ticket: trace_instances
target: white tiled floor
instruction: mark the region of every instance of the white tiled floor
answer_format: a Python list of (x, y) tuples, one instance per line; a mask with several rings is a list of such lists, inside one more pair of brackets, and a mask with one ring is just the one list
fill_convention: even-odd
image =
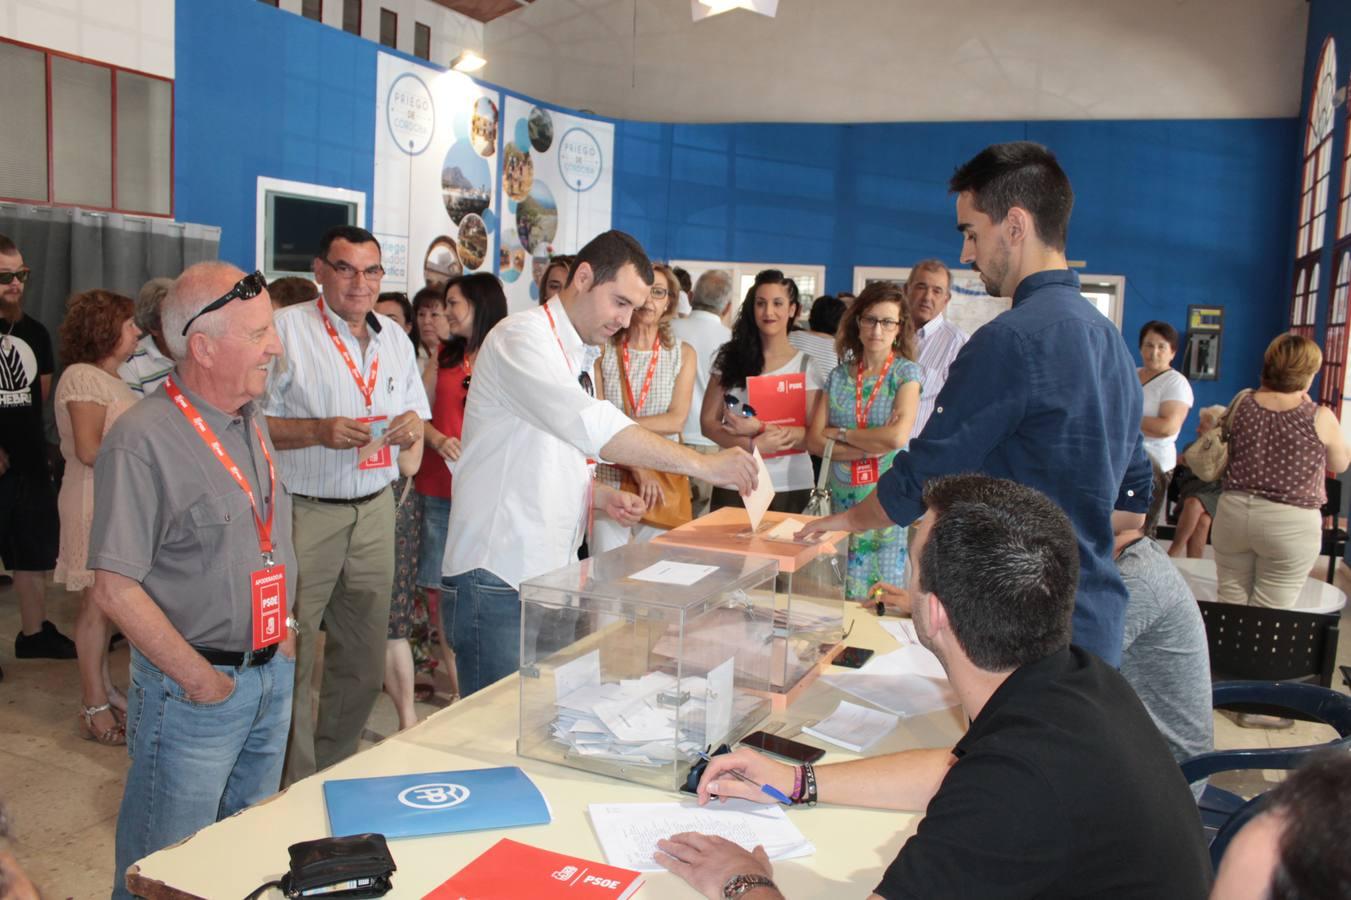
[[(103, 746), (81, 739), (76, 716), (79, 695), (77, 670), (74, 661), (14, 660), (12, 637), (18, 629), (18, 614), (12, 590), (0, 591), (0, 662), (5, 674), (0, 686), (0, 795), (10, 810), (16, 854), (47, 898), (108, 896), (113, 871), (113, 833), (128, 761), (124, 748)], [(1286, 730), (1241, 729), (1228, 714), (1216, 713), (1216, 743), (1219, 748), (1301, 745), (1329, 740), (1335, 733), (1325, 726), (1301, 722)], [(78, 600), (53, 586), (49, 591), (48, 617), (64, 632), (71, 635)], [(382, 695), (367, 727), (377, 737), (394, 732), (396, 721), (392, 704)], [(1259, 790), (1280, 777), (1277, 773), (1254, 773), (1236, 782), (1244, 792)], [(123, 644), (112, 656), (114, 671), (126, 672), (128, 652)], [(1340, 564), (1336, 585), (1351, 594), (1351, 570)], [(1351, 664), (1351, 639), (1342, 639), (1338, 654), (1338, 665)], [(418, 704), (420, 717), (435, 710), (434, 705)], [(1326, 560), (1313, 570), (1316, 578), (1326, 574)], [(1345, 691), (1338, 672), (1335, 688)]]

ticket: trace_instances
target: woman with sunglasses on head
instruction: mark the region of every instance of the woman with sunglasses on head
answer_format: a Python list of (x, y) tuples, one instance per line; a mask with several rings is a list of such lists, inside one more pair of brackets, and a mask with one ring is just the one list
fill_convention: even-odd
[[(452, 477), (446, 461), (458, 462), (465, 407), (478, 351), (491, 329), (507, 315), (507, 301), (500, 281), (489, 273), (476, 273), (452, 278), (445, 286), (444, 308), (449, 338), (440, 348), (436, 368), (429, 367), (423, 375), (432, 409), (432, 420), (423, 428), (428, 449), (414, 483), (423, 499), (424, 515), (418, 584), (428, 592), (429, 609), (439, 621), (442, 564), (445, 551), (452, 493)], [(437, 621), (439, 649), (450, 679), (456, 680), (445, 624)]]
[[(835, 439), (828, 483), (834, 513), (842, 512), (862, 501), (876, 489), (877, 481), (908, 442), (919, 404), (922, 370), (915, 361), (914, 329), (902, 289), (890, 282), (876, 282), (865, 288), (846, 312), (839, 329), (836, 348), (843, 362), (828, 375), (825, 391), (813, 410), (807, 443), (813, 453), (824, 454), (825, 439)], [(888, 585), (903, 585), (907, 543), (905, 529), (893, 526), (850, 535), (846, 598), (857, 601), (883, 599)]]
[[(764, 270), (757, 275), (733, 326), (731, 339), (719, 349), (713, 364), (701, 412), (702, 434), (722, 447), (759, 448), (776, 492), (770, 510), (800, 513), (807, 504), (813, 483), (812, 465), (806, 453), (806, 420), (801, 424), (777, 425), (762, 421), (748, 400), (749, 377), (804, 375), (806, 412), (813, 409), (825, 376), (806, 353), (794, 347), (788, 340), (789, 328), (800, 312), (797, 284), (778, 270)], [(715, 487), (712, 493), (711, 509), (744, 505), (741, 496), (734, 491)]]
[[(674, 338), (669, 325), (675, 317), (679, 283), (669, 266), (653, 263), (655, 278), (646, 303), (635, 309), (628, 327), (617, 332), (604, 347), (595, 368), (597, 392), (632, 418), (639, 426), (676, 441), (689, 414), (697, 365), (693, 348)], [(629, 527), (598, 511), (593, 520), (590, 548), (592, 553), (601, 553), (634, 541), (643, 542), (662, 533), (667, 529), (641, 523)], [(662, 490), (651, 469), (627, 468), (649, 510), (661, 503)], [(599, 464), (595, 478), (617, 490), (621, 489), (621, 469), (613, 465)]]
[(60, 549), (53, 580), (82, 595), (74, 634), (81, 680), (81, 726), (87, 739), (110, 745), (125, 744), (126, 698), (113, 684), (108, 664), (108, 621), (90, 596), (95, 574), (86, 567), (93, 514), (94, 465), (102, 440), (118, 417), (139, 399), (118, 375), (118, 369), (133, 353), (141, 333), (134, 323), (134, 301), (100, 289), (73, 295), (60, 328), (64, 369), (54, 394), (54, 413), (66, 466), (58, 499), (60, 518)]

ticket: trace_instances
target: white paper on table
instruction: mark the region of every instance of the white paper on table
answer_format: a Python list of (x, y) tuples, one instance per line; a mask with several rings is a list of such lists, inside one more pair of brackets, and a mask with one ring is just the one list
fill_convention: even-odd
[(657, 841), (681, 832), (692, 831), (719, 836), (732, 841), (749, 851), (761, 844), (772, 861), (813, 855), (816, 849), (787, 817), (781, 807), (757, 804), (737, 798), (700, 808), (694, 800), (678, 803), (591, 804), (588, 811), (608, 864), (641, 871), (659, 871), (663, 869), (654, 859)]
[(630, 575), (631, 579), (650, 582), (690, 586), (717, 570), (718, 566), (692, 564), (667, 561), (662, 561)]
[(947, 681), (947, 675), (936, 655), (916, 642), (905, 644), (898, 649), (886, 654), (876, 655), (866, 664), (856, 671), (860, 674), (877, 675), (915, 675)]
[(554, 675), (556, 694), (556, 701), (560, 701), (582, 688), (601, 683), (599, 650), (595, 650), (556, 668)]
[(918, 640), (913, 621), (909, 619), (883, 619), (878, 622), (883, 629), (897, 640), (901, 645), (912, 644), (917, 644)]
[(861, 753), (894, 729), (900, 720), (896, 715), (855, 704), (842, 700), (831, 715), (812, 726), (804, 727), (802, 732), (857, 753)]
[(705, 739), (706, 743), (713, 746), (720, 744), (730, 728), (733, 705), (733, 686), (735, 657), (730, 657), (709, 671), (706, 682)]
[(775, 495), (771, 477), (758, 448), (753, 448), (753, 454), (757, 467), (757, 486), (749, 495), (743, 495), (744, 506), (748, 514), (752, 531), (758, 528), (765, 512), (769, 507)]
[(959, 705), (959, 700), (948, 682), (946, 674), (936, 656), (916, 642), (887, 654), (876, 656), (858, 671), (834, 671), (822, 677), (824, 681), (873, 705), (904, 717), (928, 713)]

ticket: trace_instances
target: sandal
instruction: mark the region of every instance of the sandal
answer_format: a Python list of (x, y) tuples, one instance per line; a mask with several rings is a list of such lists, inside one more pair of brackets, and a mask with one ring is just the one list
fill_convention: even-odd
[(110, 687), (105, 690), (108, 696), (108, 703), (111, 705), (114, 716), (118, 718), (119, 722), (125, 722), (127, 711), (127, 698), (120, 690), (115, 687)]
[[(109, 702), (95, 707), (82, 707), (80, 715), (85, 738), (106, 745), (125, 745), (126, 740), (123, 726), (117, 722), (117, 716), (111, 713), (112, 707)], [(94, 723), (94, 716), (104, 712), (109, 712), (113, 716), (114, 724), (108, 728), (100, 731)]]

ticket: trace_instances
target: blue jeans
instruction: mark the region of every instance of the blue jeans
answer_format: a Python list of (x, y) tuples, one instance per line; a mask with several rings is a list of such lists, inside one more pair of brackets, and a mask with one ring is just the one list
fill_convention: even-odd
[(133, 863), (275, 793), (279, 788), (289, 726), (295, 663), (279, 652), (263, 666), (240, 668), (216, 666), (235, 679), (233, 693), (218, 703), (200, 704), (187, 699), (181, 686), (134, 648), (131, 652), (131, 689), (128, 693), (127, 748), (132, 760), (117, 823), (114, 898), (131, 898), (125, 886), (125, 870)]
[(475, 569), (442, 580), (440, 596), (442, 623), (452, 641), (461, 696), (467, 696), (518, 670), (523, 640), (530, 658), (538, 660), (574, 642), (580, 613), (574, 608), (549, 609), (530, 617), (523, 636), (521, 606), (518, 592), (487, 570)]

